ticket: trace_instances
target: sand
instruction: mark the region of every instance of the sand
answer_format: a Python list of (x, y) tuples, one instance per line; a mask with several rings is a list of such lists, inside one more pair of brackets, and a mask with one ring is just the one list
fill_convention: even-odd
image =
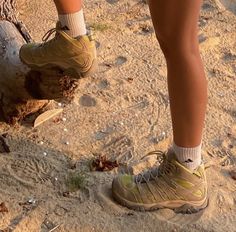
[[(205, 211), (190, 215), (177, 214), (167, 209), (146, 213), (132, 211), (116, 204), (111, 197), (111, 182), (118, 170), (107, 172), (90, 172), (88, 162), (99, 154), (120, 158), (125, 162), (133, 157), (131, 164), (134, 174), (155, 164), (155, 157), (144, 160), (139, 160), (147, 152), (158, 149), (166, 150), (171, 141), (171, 129), (166, 79), (166, 66), (163, 56), (155, 38), (147, 5), (136, 0), (128, 1), (94, 0), (85, 2), (85, 11), (88, 24), (94, 28), (98, 47), (99, 71), (91, 77), (79, 81), (79, 88), (73, 101), (69, 104), (52, 103), (54, 108), (63, 108), (63, 113), (36, 128), (32, 128), (32, 117), (27, 119), (21, 124), (13, 128), (3, 123), (0, 124), (0, 131), (11, 152), (6, 152), (0, 141), (0, 203), (4, 202), (9, 212), (0, 213), (0, 229), (4, 231), (25, 232), (50, 232), (54, 227), (56, 232), (104, 231), (108, 232), (129, 231), (159, 231), (163, 232), (194, 231), (236, 231), (236, 182), (229, 173), (236, 168), (236, 71), (236, 1), (205, 1), (199, 22), (200, 29), (199, 36), (202, 56), (209, 85), (209, 101), (204, 134), (204, 159), (208, 168), (206, 172), (208, 177), (210, 203)], [(34, 39), (39, 42), (44, 33), (55, 25), (57, 17), (52, 1), (36, 0), (38, 1), (18, 0), (19, 16), (30, 30)], [(68, 193), (67, 179), (75, 173), (85, 176), (86, 181), (81, 189)]]

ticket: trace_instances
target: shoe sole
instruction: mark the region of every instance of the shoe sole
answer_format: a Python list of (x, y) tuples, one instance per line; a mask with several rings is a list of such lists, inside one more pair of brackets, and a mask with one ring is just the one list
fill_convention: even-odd
[(172, 210), (176, 213), (185, 214), (191, 214), (196, 213), (206, 208), (207, 207), (209, 202), (207, 198), (200, 202), (195, 202), (177, 201), (173, 202), (173, 201), (158, 203), (160, 204), (142, 204), (131, 202), (123, 198), (113, 191), (113, 196), (116, 201), (122, 205), (130, 209), (143, 212), (146, 211), (150, 211), (167, 208)]
[(57, 69), (61, 75), (65, 75), (70, 76), (74, 78), (79, 79), (87, 77), (92, 75), (96, 70), (98, 66), (97, 59), (94, 59), (90, 68), (85, 72), (82, 72), (78, 69), (80, 68), (74, 67), (64, 68), (63, 66), (56, 64), (49, 63), (45, 65), (39, 66), (33, 64), (29, 64), (27, 63), (20, 57), (21, 62), (26, 65), (31, 69), (35, 71), (45, 71)]

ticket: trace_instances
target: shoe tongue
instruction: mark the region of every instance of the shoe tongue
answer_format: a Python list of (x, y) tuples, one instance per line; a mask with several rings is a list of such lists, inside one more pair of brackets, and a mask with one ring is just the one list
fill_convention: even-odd
[(167, 156), (167, 160), (170, 162), (175, 163), (175, 165), (179, 165), (177, 166), (181, 167), (181, 169), (186, 171), (190, 173), (193, 173), (193, 171), (191, 171), (191, 170), (187, 168), (179, 162), (176, 156), (176, 155), (173, 150), (169, 149), (166, 156)]
[(155, 177), (158, 176), (158, 167), (154, 167), (150, 169), (135, 176), (134, 175), (134, 179), (136, 182), (143, 183), (154, 180)]
[(60, 22), (59, 20), (56, 24), (56, 28), (57, 30), (61, 30), (62, 27)]
[(64, 25), (66, 26), (62, 26), (60, 21), (59, 20), (56, 24), (56, 28), (57, 30), (61, 30), (66, 31), (64, 32), (71, 30), (67, 27), (69, 26)]
[(166, 157), (169, 162), (176, 161), (178, 162), (176, 155), (174, 152), (174, 150), (173, 152), (170, 148), (167, 152)]
[(66, 25), (60, 28), (60, 29), (64, 31), (69, 31), (70, 30)]

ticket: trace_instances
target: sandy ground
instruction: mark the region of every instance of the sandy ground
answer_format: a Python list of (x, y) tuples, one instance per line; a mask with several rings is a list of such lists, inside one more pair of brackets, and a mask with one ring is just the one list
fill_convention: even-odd
[[(4, 231), (29, 232), (48, 232), (58, 226), (54, 231), (62, 232), (99, 231), (113, 232), (124, 231), (168, 231), (172, 232), (183, 231), (236, 231), (236, 182), (229, 173), (236, 166), (236, 55), (236, 2), (224, 1), (205, 1), (199, 22), (199, 38), (201, 45), (201, 50), (209, 85), (209, 101), (204, 138), (204, 158), (209, 167), (207, 171), (209, 186), (210, 203), (205, 211), (191, 215), (180, 215), (166, 209), (147, 213), (135, 212), (119, 206), (113, 201), (110, 191), (111, 181), (118, 171), (104, 172), (90, 172), (88, 166), (89, 160), (100, 153), (124, 160), (134, 157), (131, 164), (135, 173), (154, 164), (154, 157), (140, 161), (141, 157), (148, 152), (157, 149), (166, 149), (171, 141), (171, 129), (166, 80), (166, 65), (154, 34), (147, 5), (136, 0), (94, 0), (85, 2), (85, 11), (88, 24), (94, 28), (97, 39), (99, 62), (99, 70), (94, 76), (80, 81), (76, 96), (72, 103), (55, 106), (63, 109), (63, 113), (55, 119), (33, 129), (30, 118), (18, 126), (11, 128), (5, 124), (0, 124), (0, 134), (6, 133), (4, 138), (10, 149), (10, 153), (5, 153), (0, 150), (0, 203), (4, 201), (9, 212), (0, 214), (0, 229)], [(44, 33), (55, 25), (57, 17), (52, 1), (36, 0), (38, 1), (18, 0), (19, 16), (29, 28), (35, 40), (40, 41)], [(69, 177), (77, 173), (85, 175), (85, 185), (80, 190), (66, 194), (70, 189), (66, 183)]]

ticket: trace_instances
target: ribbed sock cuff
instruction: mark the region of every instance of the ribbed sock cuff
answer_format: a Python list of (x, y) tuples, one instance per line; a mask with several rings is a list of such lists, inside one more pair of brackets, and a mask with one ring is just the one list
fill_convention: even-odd
[(84, 16), (82, 8), (81, 10), (75, 13), (69, 14), (60, 14), (59, 16), (59, 20), (60, 22), (62, 27), (63, 27), (67, 26), (69, 30), (67, 31), (66, 31), (68, 35), (74, 38), (75, 38), (79, 36), (85, 35), (87, 33), (86, 28)]
[(201, 144), (198, 146), (191, 148), (180, 147), (173, 143), (172, 148), (179, 162), (183, 165), (189, 169), (193, 170), (197, 168), (201, 163), (201, 152), (202, 144)]

